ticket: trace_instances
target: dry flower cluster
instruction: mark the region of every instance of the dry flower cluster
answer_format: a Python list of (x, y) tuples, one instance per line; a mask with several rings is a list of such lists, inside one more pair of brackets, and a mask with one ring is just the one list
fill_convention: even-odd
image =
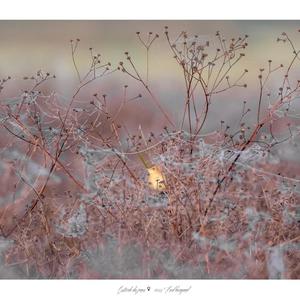
[[(35, 76), (23, 78), (31, 83), (27, 91), (12, 99), (1, 99), (0, 122), (1, 137), (0, 146), (1, 195), (0, 225), (2, 237), (0, 241), (3, 264), (0, 268), (0, 277), (53, 278), (300, 278), (300, 253), (299, 246), (300, 232), (299, 171), (294, 171), (278, 156), (277, 147), (286, 143), (292, 146), (299, 146), (299, 128), (292, 122), (298, 116), (294, 106), (299, 97), (300, 83), (289, 76), (299, 59), (299, 51), (285, 32), (277, 40), (287, 42), (292, 50), (290, 65), (274, 67), (270, 59), (266, 69), (258, 70), (259, 94), (255, 123), (249, 124), (246, 119), (250, 111), (245, 102), (236, 128), (230, 128), (221, 118), (219, 131), (204, 135), (203, 128), (209, 116), (210, 106), (216, 94), (225, 93), (230, 89), (248, 87), (244, 82), (248, 69), (231, 79), (231, 72), (244, 57), (248, 36), (227, 40), (217, 31), (215, 45), (208, 41), (204, 43), (184, 32), (173, 41), (166, 26), (165, 36), (175, 60), (182, 71), (186, 92), (181, 121), (178, 128), (149, 86), (149, 51), (159, 36), (151, 32), (146, 39), (137, 31), (138, 38), (147, 51), (147, 67), (145, 79), (129, 53), (125, 52), (126, 62), (120, 62), (117, 68), (112, 67), (110, 62), (103, 62), (100, 54), (94, 54), (91, 47), (91, 66), (83, 76), (76, 64), (76, 54), (80, 40), (71, 41), (72, 57), (79, 84), (78, 88), (68, 101), (57, 93), (44, 94), (40, 87), (55, 76), (39, 71)], [(130, 135), (118, 117), (125, 105), (141, 98), (140, 92), (131, 98), (127, 95), (128, 85), (124, 86), (124, 97), (116, 112), (111, 108), (106, 95), (94, 94), (92, 99), (82, 100), (79, 93), (91, 83), (120, 70), (141, 84), (145, 92), (165, 118), (167, 126), (159, 133), (152, 133), (146, 137), (140, 127), (135, 135)], [(279, 70), (284, 74), (277, 91), (272, 95), (265, 90), (270, 76)], [(273, 126), (282, 115), (292, 121), (285, 127), (287, 134), (282, 138), (274, 132)], [(270, 104), (264, 112), (261, 104), (267, 99)], [(0, 81), (2, 90), (10, 77)], [(11, 268), (18, 273), (10, 274)]]

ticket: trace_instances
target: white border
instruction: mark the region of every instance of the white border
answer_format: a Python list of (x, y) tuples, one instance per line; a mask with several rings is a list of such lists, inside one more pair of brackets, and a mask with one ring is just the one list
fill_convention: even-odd
[[(198, 299), (207, 298), (212, 299), (216, 298), (221, 299), (242, 299), (265, 298), (279, 299), (286, 298), (296, 298), (299, 291), (299, 281), (275, 280), (266, 281), (262, 280), (164, 280), (79, 280), (70, 280), (34, 281), (25, 280), (17, 281), (12, 280), (8, 281), (0, 281), (1, 293), (1, 298), (13, 298), (32, 299), (41, 298), (45, 299), (66, 298), (78, 299), (111, 298), (127, 299), (136, 298), (160, 298), (164, 299), (173, 298), (193, 298)], [(161, 294), (154, 291), (157, 288), (169, 289), (169, 286), (184, 288), (191, 286), (190, 292), (184, 293), (175, 293), (163, 291)], [(127, 292), (118, 294), (121, 286), (129, 288), (146, 288), (150, 285), (150, 292), (146, 291), (142, 293)]]
[(86, 0), (82, 1), (74, 0), (6, 0), (1, 1), (0, 15), (0, 19), (78, 19), (82, 20), (87, 19), (140, 19), (226, 19), (299, 19), (299, 1), (294, 0), (274, 1), (269, 1), (253, 0), (249, 1), (241, 0), (103, 0)]
[[(196, 19), (222, 19), (226, 20), (237, 19), (299, 19), (299, 5), (295, 0), (270, 1), (253, 0), (249, 1), (235, 0), (221, 0), (217, 1), (205, 0), (145, 0), (87, 0), (81, 1), (43, 0), (5, 0), (1, 2), (0, 19), (5, 20), (14, 19), (23, 20), (34, 19), (38, 20), (43, 19), (86, 20), (91, 19), (100, 20), (123, 19), (121, 20), (132, 19), (140, 20), (175, 19), (187, 20)], [(118, 288), (123, 285), (144, 287), (149, 285), (152, 289), (157, 286), (165, 287), (177, 285), (181, 286), (192, 285), (190, 293), (180, 295), (179, 297), (198, 298), (244, 299), (251, 298), (294, 298), (299, 291), (299, 281), (252, 281), (240, 280), (236, 281), (194, 280), (169, 281), (163, 280), (132, 280), (70, 281), (41, 281), (13, 280), (7, 281), (0, 281), (1, 298), (41, 298), (45, 299), (64, 298), (135, 298), (139, 297), (162, 298), (159, 294), (149, 293), (138, 295), (129, 294), (117, 295)], [(163, 298), (171, 297), (164, 294)], [(178, 296), (172, 294), (172, 298)]]

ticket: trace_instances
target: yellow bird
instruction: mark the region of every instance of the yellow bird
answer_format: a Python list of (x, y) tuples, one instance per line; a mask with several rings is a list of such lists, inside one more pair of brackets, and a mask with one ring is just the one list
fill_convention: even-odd
[(155, 190), (161, 191), (165, 190), (166, 186), (165, 185), (165, 178), (159, 166), (155, 166), (155, 165), (147, 169), (148, 171), (148, 183), (151, 188)]
[(145, 161), (144, 157), (140, 154), (139, 153), (139, 157), (141, 161), (147, 170), (148, 172), (148, 181), (149, 187), (155, 190), (160, 191), (164, 191), (166, 188), (165, 182), (166, 182), (165, 178), (160, 167), (156, 165), (149, 166), (149, 164)]

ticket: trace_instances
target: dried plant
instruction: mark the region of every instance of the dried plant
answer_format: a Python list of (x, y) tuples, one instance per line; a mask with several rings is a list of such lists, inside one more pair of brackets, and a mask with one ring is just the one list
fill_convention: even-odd
[[(183, 32), (173, 41), (166, 26), (165, 39), (183, 75), (183, 85), (186, 91), (181, 122), (178, 128), (149, 85), (149, 52), (158, 36), (150, 32), (145, 40), (137, 31), (138, 40), (146, 50), (146, 79), (137, 67), (129, 53), (125, 51), (126, 61), (114, 68), (90, 47), (91, 65), (83, 76), (75, 58), (81, 40), (71, 40), (71, 54), (79, 86), (70, 97), (65, 98), (56, 93), (43, 93), (41, 87), (56, 76), (40, 71), (34, 76), (24, 78), (28, 83), (28, 90), (12, 99), (1, 99), (1, 146), (1, 200), (0, 221), (3, 264), (0, 269), (1, 278), (10, 276), (10, 269), (17, 269), (17, 277), (38, 278), (300, 278), (299, 229), (299, 171), (292, 172), (276, 152), (279, 145), (291, 142), (299, 147), (299, 128), (292, 122), (298, 116), (295, 104), (299, 97), (300, 81), (290, 76), (299, 59), (300, 52), (287, 34), (283, 33), (277, 41), (288, 43), (293, 52), (289, 65), (273, 67), (272, 61), (268, 59), (268, 68), (259, 70), (256, 121), (248, 125), (245, 119), (250, 112), (246, 100), (237, 119), (237, 127), (230, 127), (220, 118), (218, 131), (204, 134), (203, 129), (210, 114), (210, 106), (216, 94), (222, 94), (231, 89), (248, 87), (244, 82), (248, 69), (232, 79), (231, 73), (245, 55), (248, 35), (227, 40), (217, 31), (216, 41), (202, 41)], [(128, 85), (124, 86), (121, 104), (115, 110), (108, 99), (108, 95), (95, 93), (91, 99), (80, 97), (82, 90), (89, 87), (91, 83), (105, 76), (112, 76), (117, 70), (138, 81), (170, 125), (158, 133), (144, 134), (141, 125), (135, 135), (130, 134), (120, 116), (126, 106), (142, 97), (140, 92), (130, 98)], [(270, 78), (276, 72), (284, 75), (276, 93), (270, 93), (267, 87)], [(274, 124), (283, 117), (290, 119), (282, 138), (274, 130)], [(0, 81), (1, 90), (5, 87), (8, 78)], [(262, 105), (266, 100), (269, 104), (266, 110)]]

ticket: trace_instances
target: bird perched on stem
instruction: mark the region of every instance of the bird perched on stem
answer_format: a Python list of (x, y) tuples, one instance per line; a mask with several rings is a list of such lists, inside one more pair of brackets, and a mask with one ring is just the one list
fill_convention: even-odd
[(161, 168), (157, 165), (149, 165), (146, 161), (142, 154), (138, 154), (138, 156), (140, 160), (147, 170), (148, 172), (148, 183), (150, 188), (159, 191), (164, 191), (166, 188), (165, 181), (166, 183), (165, 177), (162, 172)]

